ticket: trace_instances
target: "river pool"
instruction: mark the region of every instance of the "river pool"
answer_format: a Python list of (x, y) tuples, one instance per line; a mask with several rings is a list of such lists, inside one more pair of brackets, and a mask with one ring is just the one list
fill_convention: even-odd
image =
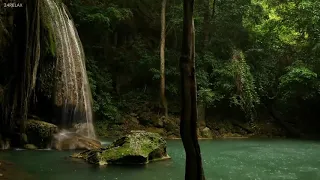
[[(200, 143), (206, 178), (208, 180), (320, 180), (320, 142), (314, 141), (280, 140), (264, 140), (242, 139), (228, 139), (226, 140), (201, 140)], [(0, 152), (0, 159), (12, 162), (22, 170), (26, 172), (36, 180), (180, 180), (184, 179), (184, 152), (182, 144), (180, 140), (170, 140), (168, 143), (168, 152), (172, 159), (160, 162), (156, 162), (143, 166), (113, 166), (99, 167), (88, 164), (80, 160), (71, 159), (68, 157), (73, 151), (62, 152), (49, 150), (42, 150), (32, 151), (26, 150), (4, 151)]]

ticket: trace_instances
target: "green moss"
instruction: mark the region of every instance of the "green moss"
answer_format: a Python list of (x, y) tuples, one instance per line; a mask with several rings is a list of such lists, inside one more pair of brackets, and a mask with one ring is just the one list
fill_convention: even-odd
[[(45, 6), (47, 5), (42, 4), (41, 13), (41, 19), (42, 27), (44, 28), (45, 32), (45, 37), (44, 39), (46, 47), (46, 53), (54, 57), (56, 54), (56, 44), (55, 40), (54, 31), (52, 28), (51, 23), (52, 23), (50, 18), (52, 18), (50, 14), (51, 13), (53, 13), (53, 15), (57, 14), (57, 12), (52, 11), (48, 9), (49, 8)], [(43, 3), (45, 3), (44, 1)]]
[(167, 157), (166, 148), (166, 142), (159, 134), (147, 132), (141, 131), (143, 132), (134, 132), (126, 136), (122, 137), (115, 141), (110, 145), (103, 149), (90, 151), (85, 151), (85, 152), (73, 155), (72, 157), (81, 158), (86, 160), (90, 163), (103, 165), (101, 164), (145, 164), (149, 162), (149, 157), (151, 161), (152, 160), (157, 159), (162, 159), (163, 157)]
[(58, 132), (58, 127), (55, 125), (42, 121), (29, 119), (26, 123), (26, 133), (28, 138), (28, 142), (33, 144), (41, 148), (46, 148), (46, 147), (51, 141), (54, 134)]
[(47, 45), (48, 51), (46, 52), (50, 52), (50, 55), (55, 56), (56, 54), (56, 45), (54, 37), (51, 30), (49, 30), (48, 33), (49, 33), (48, 38)]
[(45, 52), (46, 54), (51, 56), (54, 57), (56, 56), (56, 44), (54, 34), (52, 29), (50, 25), (47, 21), (43, 21), (43, 22), (44, 27), (43, 25), (45, 31), (43, 32), (45, 32), (44, 36)]
[(35, 120), (30, 120), (30, 118), (27, 122), (27, 128), (28, 130), (38, 132), (38, 135), (42, 137), (50, 137), (53, 133), (57, 132), (57, 126), (43, 121)]

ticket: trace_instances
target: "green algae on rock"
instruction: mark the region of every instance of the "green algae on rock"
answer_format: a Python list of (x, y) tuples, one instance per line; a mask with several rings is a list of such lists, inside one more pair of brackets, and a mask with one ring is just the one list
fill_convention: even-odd
[(131, 133), (116, 140), (111, 144), (107, 147), (93, 150), (86, 151), (72, 155), (72, 157), (76, 158), (80, 158), (85, 160), (90, 163), (95, 164), (101, 165), (112, 164), (146, 164), (152, 161), (157, 161), (161, 160), (170, 159), (167, 153), (166, 148), (166, 142), (159, 134), (155, 133), (148, 132), (142, 131), (131, 131)]

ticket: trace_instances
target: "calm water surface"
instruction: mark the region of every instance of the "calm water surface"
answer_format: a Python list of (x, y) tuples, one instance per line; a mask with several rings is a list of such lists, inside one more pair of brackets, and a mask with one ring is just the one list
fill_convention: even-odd
[[(206, 140), (200, 142), (206, 177), (207, 180), (320, 180), (320, 142), (310, 141), (278, 140)], [(180, 140), (168, 141), (168, 151), (173, 160), (152, 163), (145, 166), (116, 166), (98, 167), (87, 164), (80, 160), (73, 160), (67, 157), (73, 152), (64, 152), (40, 150), (38, 151), (29, 151), (25, 150), (0, 152), (0, 159), (11, 161), (33, 176), (35, 180), (137, 180), (180, 180), (184, 179), (184, 152), (182, 144)]]

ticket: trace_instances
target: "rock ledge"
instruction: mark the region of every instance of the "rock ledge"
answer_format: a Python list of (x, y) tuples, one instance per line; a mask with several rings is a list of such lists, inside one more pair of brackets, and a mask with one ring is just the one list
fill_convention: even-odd
[(159, 134), (155, 133), (148, 132), (142, 131), (132, 131), (128, 135), (121, 137), (113, 142), (113, 143), (104, 148), (97, 149), (93, 150), (88, 150), (80, 153), (74, 154), (71, 157), (83, 159), (92, 164), (104, 165), (109, 164), (146, 164), (152, 161), (157, 161), (161, 160), (170, 159), (167, 153), (166, 148), (166, 142)]

